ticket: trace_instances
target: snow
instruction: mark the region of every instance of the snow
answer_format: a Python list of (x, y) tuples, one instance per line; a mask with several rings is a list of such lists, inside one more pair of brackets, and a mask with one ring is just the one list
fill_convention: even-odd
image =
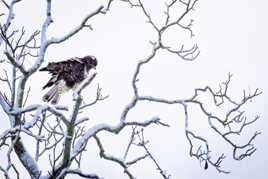
[(14, 110), (8, 113), (14, 115), (27, 112), (32, 111), (40, 107), (42, 105), (36, 104), (32, 105), (27, 106), (29, 107), (21, 108), (17, 108)]
[[(59, 38), (52, 37), (48, 42), (50, 43), (48, 44), (55, 43), (60, 43), (68, 39), (74, 35), (82, 29), (85, 25), (85, 24), (88, 20), (89, 19), (94, 16), (98, 14), (101, 10), (102, 8), (103, 10), (103, 6), (102, 5), (100, 6), (94, 11), (89, 14), (82, 20), (81, 24), (80, 24), (69, 32), (70, 33), (65, 34), (63, 37)], [(51, 7), (48, 7), (48, 12), (46, 13), (49, 13)]]
[(91, 83), (91, 82), (95, 77), (97, 74), (96, 72), (94, 73), (93, 74), (89, 76), (81, 82), (82, 83), (78, 85), (78, 86), (73, 93), (73, 100), (76, 100), (82, 89), (86, 87), (87, 85)]
[(54, 107), (59, 110), (68, 110), (68, 106), (60, 105), (55, 105)]
[(208, 117), (208, 123), (212, 129), (214, 127), (211, 120), (211, 117)]
[(0, 139), (1, 139), (7, 135), (8, 135), (8, 133), (12, 130), (8, 129), (6, 130), (0, 135)]
[(134, 96), (130, 103), (127, 105), (125, 107), (121, 115), (120, 121), (123, 123), (125, 120), (126, 116), (130, 109), (134, 107), (137, 100), (137, 98), (138, 97)]
[(105, 154), (106, 156), (107, 157), (112, 160), (117, 161), (124, 163), (124, 159), (117, 157), (114, 156), (110, 154)]
[[(98, 177), (98, 175), (94, 173), (88, 174), (83, 173), (80, 169), (69, 169), (65, 172), (77, 174), (80, 174), (88, 178), (95, 178), (97, 175)], [(99, 177), (100, 179), (104, 179), (105, 178)]]
[(75, 125), (81, 124), (82, 123), (90, 119), (88, 117), (84, 117), (78, 120), (76, 120)]
[[(77, 155), (79, 152), (84, 143), (91, 137), (98, 132), (102, 130), (104, 130), (115, 133), (119, 132), (122, 128), (128, 125), (138, 125), (145, 126), (151, 124), (149, 123), (154, 123), (159, 120), (159, 117), (154, 117), (150, 120), (147, 120), (143, 122), (129, 122), (123, 123), (125, 122), (121, 120), (117, 125), (113, 126), (109, 125), (104, 123), (100, 124), (94, 126), (86, 132), (84, 136), (78, 140), (78, 141), (75, 145), (71, 155), (71, 158)], [(124, 160), (119, 160), (122, 161)]]
[[(42, 26), (41, 39), (41, 43), (43, 47), (47, 42), (46, 34), (47, 28), (52, 21), (51, 16), (51, 1), (47, 1), (47, 16), (45, 21), (43, 25)], [(40, 50), (41, 52), (41, 49)]]
[[(8, 175), (8, 171), (0, 166), (0, 170), (5, 174), (6, 179), (10, 179), (10, 176)], [(1, 39), (0, 38), (0, 40), (1, 40)], [(0, 43), (1, 43), (1, 42), (0, 41)]]
[(20, 158), (23, 162), (26, 166), (27, 164), (27, 168), (30, 169), (31, 173), (35, 175), (36, 176), (38, 176), (40, 172), (40, 171), (36, 163), (27, 151), (25, 151), (21, 154)]
[(5, 101), (2, 95), (0, 95), (0, 103), (3, 109), (7, 114), (8, 112), (10, 109), (10, 108), (6, 102)]
[[(10, 25), (11, 21), (14, 17), (13, 9), (16, 2), (17, 4), (18, 0), (12, 0), (9, 6), (9, 11), (7, 19), (5, 25), (5, 27), (8, 27)], [(0, 36), (0, 47), (1, 45), (3, 40)]]
[(46, 109), (46, 106), (39, 106), (37, 109), (37, 110), (32, 120), (24, 125), (23, 128), (27, 129), (33, 127), (36, 122), (37, 122), (38, 118), (44, 109)]
[(107, 124), (101, 123), (103, 124), (99, 124), (94, 126), (86, 132), (84, 136), (78, 140), (78, 141), (75, 145), (71, 155), (71, 158), (77, 155), (77, 152), (78, 154), (80, 150), (84, 143), (98, 131), (102, 130), (106, 128), (116, 128), (111, 126), (110, 126)]

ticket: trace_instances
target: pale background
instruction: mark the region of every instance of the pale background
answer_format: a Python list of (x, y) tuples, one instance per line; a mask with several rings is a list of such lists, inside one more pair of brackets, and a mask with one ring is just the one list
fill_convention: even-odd
[[(169, 32), (169, 38), (166, 42), (175, 45), (183, 43), (190, 44), (197, 43), (201, 52), (196, 61), (192, 62), (183, 61), (176, 56), (163, 52), (159, 53), (153, 61), (141, 71), (139, 78), (139, 88), (142, 94), (170, 98), (185, 98), (191, 96), (194, 88), (209, 85), (217, 87), (219, 83), (227, 78), (228, 71), (235, 75), (231, 83), (231, 90), (236, 98), (242, 96), (243, 89), (254, 91), (258, 87), (265, 93), (255, 99), (248, 107), (249, 115), (260, 114), (261, 119), (242, 134), (249, 137), (256, 131), (263, 132), (255, 141), (257, 152), (251, 157), (239, 162), (232, 160), (230, 148), (209, 128), (206, 118), (194, 107), (190, 111), (190, 125), (195, 126), (199, 134), (207, 137), (215, 157), (226, 152), (227, 158), (223, 163), (223, 168), (232, 172), (228, 175), (220, 174), (212, 167), (204, 171), (196, 159), (190, 158), (188, 153), (189, 147), (184, 134), (184, 122), (182, 106), (172, 106), (144, 103), (138, 104), (136, 109), (130, 113), (129, 120), (147, 120), (154, 116), (158, 116), (172, 127), (168, 128), (153, 126), (148, 128), (145, 134), (150, 140), (149, 148), (160, 164), (174, 179), (180, 178), (187, 179), (205, 179), (209, 178), (232, 179), (240, 178), (249, 179), (255, 178), (262, 179), (267, 178), (267, 148), (268, 116), (265, 112), (267, 93), (266, 76), (267, 78), (267, 62), (266, 58), (268, 37), (267, 14), (268, 3), (263, 0), (252, 1), (248, 0), (221, 0), (217, 1), (209, 0), (198, 1), (195, 12), (191, 14), (191, 18), (195, 19), (193, 29), (195, 37), (190, 39), (188, 33), (177, 33), (175, 29)], [(131, 8), (125, 3), (118, 2), (113, 4), (108, 14), (95, 17), (89, 21), (95, 31), (84, 30), (68, 41), (60, 45), (50, 46), (45, 57), (45, 65), (50, 61), (56, 61), (75, 56), (95, 55), (99, 62), (97, 69), (98, 73), (94, 83), (84, 91), (84, 98), (89, 100), (94, 98), (97, 82), (103, 89), (103, 95), (107, 94), (111, 97), (88, 110), (87, 114), (90, 118), (89, 126), (99, 123), (106, 122), (110, 124), (116, 124), (124, 107), (132, 98), (131, 80), (137, 61), (146, 57), (151, 51), (149, 41), (154, 40), (155, 36), (150, 25), (145, 23), (145, 18), (139, 9)], [(98, 7), (103, 1), (59, 1), (52, 1), (52, 17), (54, 22), (49, 28), (49, 33), (53, 36), (61, 36), (69, 31), (80, 22), (85, 15)], [(41, 27), (45, 17), (46, 2), (29, 0), (17, 4), (15, 9), (16, 17), (15, 21), (17, 27), (24, 25), (26, 30), (32, 31)], [(98, 158), (98, 151), (95, 142), (91, 141), (85, 156), (85, 171), (97, 174), (106, 178), (128, 178), (117, 164)], [(101, 135), (108, 152), (122, 158), (128, 137), (127, 131), (122, 131), (121, 137)], [(41, 103), (41, 88), (49, 76), (44, 73), (37, 73), (27, 82), (31, 87), (31, 95), (28, 103)], [(138, 179), (151, 178), (157, 179), (161, 178), (150, 160), (145, 160), (130, 168)], [(147, 0), (147, 4), (151, 4), (152, 9), (151, 16), (160, 21), (165, 7), (163, 3)], [(8, 121), (3, 119), (3, 111), (0, 111), (1, 120), (0, 133), (9, 125)], [(71, 94), (67, 94), (59, 103), (66, 105), (71, 103)], [(1, 154), (0, 163), (5, 162), (5, 156)], [(45, 159), (40, 161), (43, 167), (47, 167)], [(247, 141), (242, 136), (241, 141)], [(30, 141), (26, 144), (32, 145)]]

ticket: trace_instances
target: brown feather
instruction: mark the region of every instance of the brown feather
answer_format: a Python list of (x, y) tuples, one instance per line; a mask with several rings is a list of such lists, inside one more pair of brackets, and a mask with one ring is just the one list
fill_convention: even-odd
[[(75, 57), (63, 61), (57, 62), (53, 62), (49, 63), (46, 67), (40, 69), (40, 71), (48, 71), (52, 76), (48, 82), (43, 86), (43, 89), (50, 87), (54, 85), (54, 86), (51, 90), (62, 80), (66, 83), (63, 84), (69, 89), (73, 88), (76, 86), (85, 79), (90, 69), (95, 68), (96, 68), (97, 64), (97, 59), (93, 56), (86, 56), (82, 58)], [(51, 99), (53, 104), (58, 102), (60, 95), (60, 94), (55, 93), (51, 93), (55, 91), (48, 91), (52, 94), (45, 94), (43, 98), (46, 98), (42, 100), (49, 102)]]

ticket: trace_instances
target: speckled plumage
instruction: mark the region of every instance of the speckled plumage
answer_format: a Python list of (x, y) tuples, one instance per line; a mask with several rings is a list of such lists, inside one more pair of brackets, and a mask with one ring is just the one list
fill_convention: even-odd
[(40, 69), (40, 71), (48, 71), (52, 76), (48, 82), (43, 87), (43, 89), (53, 86), (52, 89), (47, 92), (43, 97), (43, 101), (48, 102), (52, 101), (50, 102), (53, 104), (57, 104), (59, 100), (61, 94), (68, 91), (68, 90), (73, 89), (86, 78), (90, 69), (95, 68), (96, 68), (97, 64), (97, 59), (93, 56), (86, 56), (82, 58), (75, 57), (64, 61), (57, 62), (53, 62), (49, 63), (46, 67)]

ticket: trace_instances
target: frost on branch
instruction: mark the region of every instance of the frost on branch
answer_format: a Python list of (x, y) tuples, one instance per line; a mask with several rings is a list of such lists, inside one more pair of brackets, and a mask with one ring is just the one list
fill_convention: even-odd
[[(245, 105), (262, 93), (257, 89), (252, 93), (244, 91), (241, 99), (235, 99), (229, 91), (232, 75), (229, 74), (227, 80), (219, 85), (219, 89), (215, 89), (209, 86), (193, 89), (192, 97), (186, 98), (167, 99), (150, 95), (146, 96), (142, 95), (142, 86), (137, 85), (138, 80), (142, 78), (141, 71), (152, 62), (160, 50), (168, 52), (168, 54), (177, 56), (179, 60), (192, 61), (196, 60), (200, 52), (197, 45), (188, 46), (184, 44), (174, 47), (167, 45), (165, 38), (167, 31), (174, 27), (180, 27), (190, 39), (194, 36), (192, 28), (194, 20), (188, 18), (196, 7), (198, 0), (170, 0), (165, 2), (165, 9), (162, 15), (164, 20), (159, 23), (151, 13), (151, 7), (147, 6), (146, 1), (138, 0), (108, 0), (105, 8), (101, 5), (84, 17), (70, 32), (59, 37), (48, 38), (47, 30), (52, 22), (52, 12), (53, 7), (50, 0), (47, 1), (46, 17), (40, 30), (35, 31), (28, 37), (24, 28), (16, 30), (12, 29), (12, 23), (15, 19), (14, 5), (24, 1), (12, 0), (10, 4), (3, 0), (0, 4), (6, 7), (8, 13), (5, 23), (0, 23), (0, 48), (4, 49), (0, 63), (7, 65), (10, 69), (1, 69), (0, 83), (5, 86), (5, 90), (0, 90), (0, 104), (11, 127), (0, 133), (0, 147), (6, 149), (7, 157), (7, 165), (0, 165), (0, 170), (6, 178), (11, 178), (14, 173), (19, 177), (21, 172), (11, 155), (15, 153), (31, 178), (63, 178), (68, 175), (76, 175), (84, 178), (99, 179), (102, 174), (97, 174), (83, 171), (83, 158), (87, 153), (87, 145), (90, 140), (95, 141), (95, 146), (99, 151), (99, 157), (121, 167), (128, 178), (136, 178), (130, 167), (143, 160), (149, 160), (155, 166), (160, 177), (168, 179), (173, 175), (157, 161), (149, 145), (151, 139), (146, 139), (146, 127), (158, 125), (162, 127), (169, 127), (169, 125), (162, 122), (158, 116), (140, 121), (128, 121), (129, 114), (139, 102), (158, 103), (181, 106), (184, 110), (185, 130), (186, 138), (189, 144), (189, 154), (200, 162), (205, 169), (215, 168), (219, 172), (228, 173), (229, 171), (222, 168), (222, 162), (226, 158), (226, 154), (220, 154), (217, 158), (211, 157), (217, 152), (211, 150), (213, 144), (205, 137), (192, 130), (190, 121), (189, 108), (197, 105), (207, 119), (207, 125), (217, 136), (221, 137), (232, 150), (234, 160), (241, 160), (252, 155), (256, 150), (254, 140), (260, 133), (258, 131), (248, 138), (247, 143), (240, 143), (232, 137), (238, 137), (259, 119), (259, 115), (252, 119), (246, 116)], [(70, 109), (65, 106), (53, 106), (41, 104), (27, 104), (27, 99), (31, 97), (31, 89), (26, 87), (29, 77), (35, 73), (44, 61), (44, 57), (49, 46), (58, 45), (78, 34), (81, 29), (91, 27), (88, 23), (95, 16), (102, 14), (108, 15), (116, 3), (120, 4), (125, 3), (131, 8), (136, 8), (138, 13), (142, 14), (147, 23), (151, 26), (152, 32), (157, 33), (157, 38), (150, 40), (151, 50), (148, 55), (138, 61), (131, 80), (132, 91), (128, 94), (133, 97), (123, 108), (117, 124), (111, 125), (105, 123), (85, 126), (85, 122), (89, 120), (88, 116), (81, 117), (82, 112), (90, 108), (101, 101), (106, 100), (108, 95), (102, 95), (102, 88), (98, 85), (96, 92), (96, 98), (90, 102), (86, 101), (81, 93), (96, 77), (97, 73), (91, 75), (83, 81), (73, 94), (73, 105)], [(119, 156), (106, 149), (103, 143), (102, 133), (120, 135), (125, 128), (131, 128), (130, 138), (123, 154)], [(207, 94), (214, 102), (214, 106), (220, 109), (224, 104), (229, 108), (222, 117), (209, 108), (205, 101), (200, 98), (203, 94)], [(21, 135), (32, 139), (35, 153), (29, 153)], [(44, 171), (37, 163), (45, 157), (50, 167), (48, 171)], [(139, 153), (136, 157), (129, 159), (134, 146), (142, 149), (143, 153)], [(33, 66), (26, 63), (29, 59), (33, 60)], [(177, 16), (173, 17), (172, 11), (175, 11)], [(176, 11), (179, 5), (181, 11)], [(0, 13), (0, 18), (6, 15)]]
[[(77, 34), (82, 29), (89, 26), (86, 23), (93, 17), (100, 14), (104, 6), (100, 6), (93, 11), (86, 15), (82, 22), (73, 29), (62, 37), (58, 38), (54, 37), (50, 39), (47, 38), (47, 30), (52, 22), (51, 15), (51, 1), (47, 0), (46, 18), (40, 30), (36, 30), (29, 37), (23, 27), (17, 30), (12, 26), (12, 22), (16, 21), (14, 7), (16, 3), (21, 3), (21, 0), (12, 0), (9, 5), (6, 1), (1, 1), (1, 6), (5, 6), (8, 13), (5, 24), (0, 23), (0, 48), (3, 49), (1, 64), (9, 67), (9, 69), (1, 68), (1, 86), (6, 84), (7, 90), (0, 90), (0, 102), (1, 106), (9, 120), (11, 126), (1, 134), (0, 142), (2, 147), (7, 147), (8, 151), (7, 153), (8, 163), (7, 167), (1, 166), (1, 170), (4, 174), (6, 178), (10, 178), (9, 173), (12, 171), (16, 173), (18, 177), (20, 172), (13, 161), (11, 155), (14, 151), (27, 171), (31, 178), (40, 178), (42, 173), (45, 178), (56, 177), (60, 175), (63, 169), (69, 166), (70, 162), (68, 158), (70, 147), (65, 147), (65, 151), (64, 156), (60, 165), (56, 166), (57, 160), (58, 162), (61, 155), (56, 157), (56, 148), (60, 146), (61, 141), (65, 141), (66, 145), (72, 141), (72, 135), (68, 136), (71, 132), (67, 133), (65, 128), (72, 131), (75, 124), (72, 120), (76, 119), (76, 115), (77, 111), (73, 111), (72, 119), (67, 118), (61, 110), (69, 110), (65, 107), (59, 106), (52, 106), (36, 104), (25, 106), (27, 100), (30, 96), (30, 88), (26, 90), (26, 84), (30, 76), (34, 74), (43, 62), (47, 47), (53, 44), (59, 44)], [(52, 171), (47, 175), (38, 167), (37, 162), (43, 155), (49, 155), (50, 151), (54, 154), (53, 161), (51, 161)], [(27, 152), (27, 146), (25, 146), (21, 137), (24, 134), (32, 138), (36, 141), (36, 154), (32, 155)], [(57, 119), (56, 124), (52, 125), (47, 121), (54, 116)], [(91, 82), (87, 80), (76, 94), (79, 94), (82, 89)], [(66, 170), (67, 173), (80, 173), (77, 171), (71, 171)], [(34, 61), (33, 65), (29, 65), (28, 60)], [(76, 104), (80, 108), (77, 104), (81, 98), (78, 98)], [(0, 15), (5, 17), (5, 14)]]

